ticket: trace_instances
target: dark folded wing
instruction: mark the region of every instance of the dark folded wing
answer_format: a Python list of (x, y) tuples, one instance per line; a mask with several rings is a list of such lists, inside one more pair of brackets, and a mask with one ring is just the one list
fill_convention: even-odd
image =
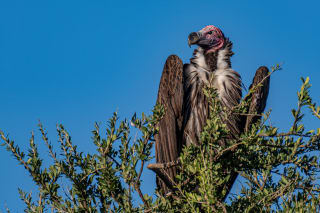
[[(155, 138), (156, 142), (155, 145), (156, 155), (156, 159), (157, 163), (164, 163), (173, 161), (177, 160), (178, 157), (181, 150), (181, 145), (182, 133), (181, 129), (183, 118), (182, 112), (183, 96), (183, 64), (180, 58), (176, 55), (172, 55), (168, 57), (164, 67), (159, 87), (157, 102), (165, 107), (165, 114), (163, 118), (159, 123), (159, 132)], [(174, 179), (177, 172), (175, 167), (171, 167), (173, 168), (165, 169), (164, 173), (167, 173), (170, 178)], [(169, 191), (163, 181), (157, 176), (157, 186), (161, 189), (166, 193)]]
[[(245, 127), (245, 131), (247, 131), (250, 127), (253, 124), (260, 118), (259, 114), (263, 113), (263, 112), (265, 108), (268, 96), (269, 90), (270, 78), (268, 68), (264, 66), (260, 66), (257, 70), (251, 85), (250, 86), (249, 90), (253, 90), (252, 94), (247, 98), (251, 98), (251, 102), (249, 106), (248, 114), (249, 114), (246, 119)], [(256, 114), (258, 115), (253, 115)]]

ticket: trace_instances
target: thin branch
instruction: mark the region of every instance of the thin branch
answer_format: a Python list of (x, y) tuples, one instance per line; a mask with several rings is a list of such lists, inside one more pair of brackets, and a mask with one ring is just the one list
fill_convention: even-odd
[(261, 87), (263, 82), (269, 77), (276, 71), (281, 69), (281, 67), (275, 67), (277, 68), (273, 68), (271, 72), (270, 72), (259, 82), (252, 87), (246, 95), (247, 96), (243, 97), (239, 104), (231, 108), (230, 112), (228, 113), (234, 113), (235, 111), (235, 109), (239, 108), (245, 104), (246, 102), (247, 104), (247, 100), (251, 94), (255, 92), (257, 88)]
[(149, 169), (156, 173), (156, 174), (165, 184), (171, 191), (174, 191), (174, 187), (173, 185), (175, 184), (173, 180), (172, 181), (170, 177), (165, 171), (161, 171), (170, 168), (171, 168), (180, 164), (179, 160), (176, 161), (175, 161), (164, 163), (160, 163), (150, 164), (146, 167)]
[(262, 133), (260, 133), (256, 136), (265, 137), (278, 137), (293, 136), (307, 137), (310, 138), (319, 138), (320, 140), (320, 135), (315, 135), (305, 134), (294, 132), (289, 132), (287, 133), (279, 133), (274, 135)]
[(49, 151), (49, 153), (55, 162), (57, 163), (58, 161), (54, 152), (53, 151), (52, 146), (49, 142), (48, 139), (47, 134), (44, 129), (41, 123), (40, 124), (40, 120), (38, 126), (39, 126), (42, 137)]
[(237, 143), (225, 149), (218, 153), (216, 157), (213, 159), (216, 160), (222, 156), (225, 152), (234, 150), (235, 148), (242, 144), (245, 144), (245, 142), (241, 142)]
[[(143, 160), (142, 159), (141, 164), (140, 170), (138, 174), (137, 181), (136, 181), (137, 183), (140, 179), (143, 171), (145, 161)], [(150, 135), (149, 133), (148, 135), (145, 139), (143, 143), (143, 149), (142, 153), (146, 152), (145, 151), (145, 148), (151, 136)]]
[(42, 202), (43, 198), (42, 195), (41, 190), (39, 190), (39, 194), (38, 207), (41, 207), (41, 212), (43, 212)]
[(106, 169), (106, 167), (101, 167), (103, 168), (98, 168), (84, 176), (80, 181), (81, 182), (85, 179), (90, 175), (96, 173), (100, 170)]
[(309, 107), (311, 110), (314, 116), (316, 116), (319, 120), (320, 118), (320, 114), (316, 111), (314, 106), (311, 107), (310, 105)]
[[(138, 174), (137, 178), (134, 185), (135, 188), (138, 192), (141, 199), (146, 207), (149, 207), (148, 203), (145, 201), (147, 200), (145, 200), (140, 188), (140, 179), (143, 171), (145, 160), (141, 160), (141, 164), (139, 173)], [(142, 153), (146, 152), (145, 151), (145, 148), (148, 142), (151, 137), (151, 136), (149, 133), (145, 138), (144, 142), (143, 143), (143, 149)]]
[(224, 204), (218, 201), (217, 202), (219, 207), (221, 207), (224, 213), (227, 213), (227, 210)]
[(149, 164), (147, 167), (147, 168), (152, 170), (155, 169), (166, 169), (174, 167), (178, 165), (180, 165), (180, 161), (178, 160), (174, 161), (173, 161), (165, 163), (161, 163)]
[(251, 116), (263, 116), (263, 114), (253, 113), (236, 113), (236, 112), (232, 114), (237, 115)]
[(149, 208), (149, 206), (145, 199), (144, 198), (144, 197), (138, 184), (135, 184), (134, 186), (136, 191), (137, 191), (141, 199), (146, 207)]
[(3, 139), (7, 146), (16, 158), (25, 168), (31, 175), (33, 175), (33, 171), (31, 169), (23, 159), (20, 155), (19, 156), (16, 150), (14, 146), (13, 148), (13, 141), (11, 145), (9, 138), (8, 140), (7, 136), (6, 138), (3, 132), (1, 131), (0, 130), (1, 138)]
[(111, 156), (108, 156), (108, 158), (109, 158), (119, 167), (122, 165), (115, 159)]

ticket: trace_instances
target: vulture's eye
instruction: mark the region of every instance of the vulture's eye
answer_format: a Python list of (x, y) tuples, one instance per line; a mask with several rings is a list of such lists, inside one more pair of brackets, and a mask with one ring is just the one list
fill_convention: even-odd
[(207, 33), (211, 35), (213, 32), (214, 31), (210, 31)]

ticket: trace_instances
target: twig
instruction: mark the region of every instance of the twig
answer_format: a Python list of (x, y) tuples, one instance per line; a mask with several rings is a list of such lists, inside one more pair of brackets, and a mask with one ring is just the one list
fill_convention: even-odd
[(237, 115), (253, 116), (261, 116), (264, 114), (250, 113), (236, 113), (236, 112), (232, 114)]
[(43, 212), (42, 203), (42, 198), (43, 200), (41, 190), (39, 190), (39, 194), (38, 207), (41, 208), (41, 212)]
[(144, 198), (144, 197), (138, 184), (136, 182), (134, 185), (135, 189), (138, 193), (141, 199), (146, 207), (149, 208), (149, 206), (145, 199)]
[(312, 138), (318, 138), (320, 137), (319, 135), (315, 135), (303, 134), (295, 132), (290, 132), (286, 133), (279, 133), (274, 135), (270, 135), (261, 133), (258, 134), (258, 136), (263, 137), (278, 137), (293, 136), (307, 137)]
[(221, 207), (224, 213), (227, 213), (227, 208), (226, 210), (225, 204), (224, 206), (221, 202), (217, 201), (219, 207)]
[(320, 119), (320, 114), (316, 111), (314, 107), (310, 107), (309, 105), (309, 107), (314, 115), (319, 119)]
[(3, 132), (1, 131), (0, 130), (1, 137), (9, 148), (10, 150), (16, 158), (25, 168), (32, 176), (34, 172), (31, 169), (23, 159), (22, 156), (19, 155), (15, 149), (15, 147), (13, 147), (13, 143), (11, 144), (9, 139), (6, 137), (5, 136)]
[(49, 142), (48, 139), (47, 134), (44, 129), (42, 124), (40, 122), (40, 120), (38, 125), (40, 129), (41, 135), (42, 133), (42, 138), (44, 141), (48, 149), (51, 156), (56, 163), (58, 162), (58, 161), (54, 152), (53, 151), (52, 146)]
[(170, 168), (176, 166), (180, 164), (179, 160), (175, 161), (164, 163), (160, 163), (150, 164), (146, 167), (149, 169), (156, 173), (156, 174), (165, 184), (170, 190), (174, 191), (174, 186), (173, 188), (174, 182), (166, 172), (161, 170)]
[(259, 87), (261, 87), (261, 84), (276, 71), (280, 69), (281, 69), (281, 67), (279, 68), (275, 68), (270, 71), (272, 72), (270, 72), (257, 84), (253, 86), (254, 87), (250, 89), (248, 93), (242, 100), (246, 100), (254, 91), (255, 93), (255, 90)]
[[(145, 200), (140, 188), (140, 179), (143, 171), (145, 160), (141, 160), (141, 164), (139, 173), (138, 174), (137, 178), (134, 185), (135, 188), (138, 192), (141, 199), (146, 207), (149, 207), (148, 203), (145, 201), (147, 200)], [(145, 148), (148, 142), (151, 137), (149, 133), (145, 138), (144, 142), (143, 143), (143, 149), (142, 153), (146, 152), (145, 151)]]
[(117, 160), (110, 156), (106, 156), (109, 158), (118, 166), (120, 167), (121, 165)]
[(147, 167), (147, 168), (152, 170), (155, 169), (166, 169), (171, 168), (180, 164), (180, 161), (178, 160), (174, 161), (173, 161), (165, 163), (161, 163), (149, 164)]
[[(239, 104), (231, 108), (230, 112), (229, 113), (234, 113), (235, 111), (235, 109), (239, 108), (245, 104), (246, 102), (247, 104), (247, 99), (249, 98), (251, 94), (255, 92), (257, 88), (261, 87), (263, 82), (269, 77), (276, 71), (282, 68), (273, 68), (275, 69), (271, 69), (273, 70), (267, 74), (261, 81), (254, 85), (253, 86), (249, 91), (244, 98), (243, 97)], [(229, 117), (230, 114), (228, 114)]]
[[(165, 197), (168, 197), (166, 198), (171, 197), (172, 197), (177, 200), (177, 199), (181, 199), (179, 197), (175, 196), (173, 192), (170, 192), (166, 194)], [(144, 211), (144, 213), (152, 212), (153, 210), (154, 209), (158, 207), (160, 205), (158, 205), (151, 207), (151, 208)]]
[(233, 150), (238, 146), (245, 143), (246, 142), (241, 142), (237, 143), (225, 149), (218, 153), (216, 157), (213, 159), (216, 160), (220, 157), (226, 152), (231, 150), (232, 151)]
[(106, 169), (106, 167), (101, 167), (103, 168), (98, 168), (84, 176), (80, 181), (81, 182), (88, 177), (88, 176), (97, 172), (100, 170)]

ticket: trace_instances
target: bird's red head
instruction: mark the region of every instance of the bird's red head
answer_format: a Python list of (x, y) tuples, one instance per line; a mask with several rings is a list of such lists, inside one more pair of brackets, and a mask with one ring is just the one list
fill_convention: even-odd
[(203, 48), (206, 52), (207, 53), (216, 51), (223, 47), (225, 40), (225, 39), (224, 35), (220, 29), (212, 25), (208, 25), (198, 32), (193, 32), (189, 34), (188, 40), (189, 46), (195, 44)]

